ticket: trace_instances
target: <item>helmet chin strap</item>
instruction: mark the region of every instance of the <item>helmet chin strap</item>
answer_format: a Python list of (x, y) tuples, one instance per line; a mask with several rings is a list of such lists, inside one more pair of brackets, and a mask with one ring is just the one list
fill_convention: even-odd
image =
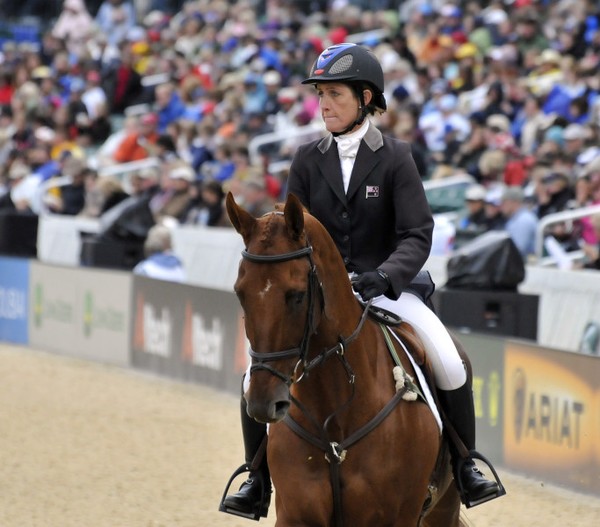
[(361, 125), (364, 121), (367, 115), (367, 110), (364, 102), (364, 98), (362, 92), (357, 90), (359, 92), (357, 93), (360, 103), (359, 108), (360, 114), (350, 125), (340, 132), (332, 132), (332, 135), (335, 137), (346, 134), (352, 131), (356, 126)]

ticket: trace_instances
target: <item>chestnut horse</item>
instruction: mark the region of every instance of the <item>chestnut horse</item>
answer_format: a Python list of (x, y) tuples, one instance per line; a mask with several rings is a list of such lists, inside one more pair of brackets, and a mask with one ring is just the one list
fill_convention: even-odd
[[(407, 388), (397, 391), (392, 370), (395, 365), (389, 347), (397, 347), (404, 370), (414, 378), (411, 362), (394, 339), (386, 339), (381, 324), (369, 317), (354, 295), (340, 254), (324, 226), (306, 211), (292, 193), (278, 209), (257, 219), (238, 205), (230, 192), (226, 200), (227, 214), (246, 245), (234, 288), (244, 312), (246, 333), (251, 346), (251, 377), (246, 395), (248, 415), (269, 425), (267, 455), (275, 491), (276, 527), (358, 527), (387, 526), (456, 527), (464, 525), (460, 517), (460, 499), (452, 479), (447, 449), (432, 411), (422, 400), (408, 401), (402, 397)], [(404, 338), (421, 345), (404, 325), (400, 325)]]

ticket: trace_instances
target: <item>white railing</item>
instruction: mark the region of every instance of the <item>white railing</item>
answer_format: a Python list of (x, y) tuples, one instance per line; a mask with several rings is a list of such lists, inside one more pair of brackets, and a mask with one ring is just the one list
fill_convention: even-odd
[(322, 133), (325, 129), (323, 123), (309, 123), (311, 124), (296, 128), (291, 128), (287, 130), (262, 134), (255, 137), (249, 141), (248, 148), (251, 162), (254, 164), (259, 164), (259, 151), (260, 147), (269, 144), (275, 144), (283, 141), (315, 135)]
[(600, 204), (573, 209), (546, 215), (539, 220), (536, 233), (535, 250), (535, 254), (536, 260), (541, 261), (543, 256), (544, 248), (545, 231), (549, 225), (565, 222), (566, 221), (578, 219), (596, 214), (600, 214)]
[(461, 173), (455, 175), (437, 179), (432, 179), (424, 181), (423, 185), (426, 191), (441, 188), (464, 184), (472, 184), (476, 182), (474, 177), (466, 173)]

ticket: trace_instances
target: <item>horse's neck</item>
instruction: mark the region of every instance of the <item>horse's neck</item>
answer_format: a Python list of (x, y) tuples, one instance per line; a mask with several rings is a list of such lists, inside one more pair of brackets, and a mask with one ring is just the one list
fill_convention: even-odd
[(377, 347), (374, 343), (377, 337), (374, 333), (372, 324), (366, 323), (354, 338), (353, 334), (359, 325), (361, 312), (359, 307), (357, 317), (352, 317), (351, 321), (341, 325), (334, 323), (321, 325), (316, 335), (311, 340), (309, 355), (309, 361), (315, 359), (321, 354), (352, 338), (351, 342), (341, 346), (313, 369), (305, 379), (295, 387), (296, 395), (317, 417), (324, 419), (337, 409), (343, 406), (354, 395), (353, 403), (359, 400), (365, 401), (365, 395), (370, 396), (378, 382), (378, 366)]

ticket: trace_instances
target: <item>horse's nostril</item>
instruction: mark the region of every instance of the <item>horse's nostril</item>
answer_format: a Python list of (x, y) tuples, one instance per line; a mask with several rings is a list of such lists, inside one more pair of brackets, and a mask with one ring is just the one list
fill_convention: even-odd
[(278, 416), (286, 414), (290, 406), (290, 402), (288, 401), (280, 401), (275, 404), (275, 409)]

